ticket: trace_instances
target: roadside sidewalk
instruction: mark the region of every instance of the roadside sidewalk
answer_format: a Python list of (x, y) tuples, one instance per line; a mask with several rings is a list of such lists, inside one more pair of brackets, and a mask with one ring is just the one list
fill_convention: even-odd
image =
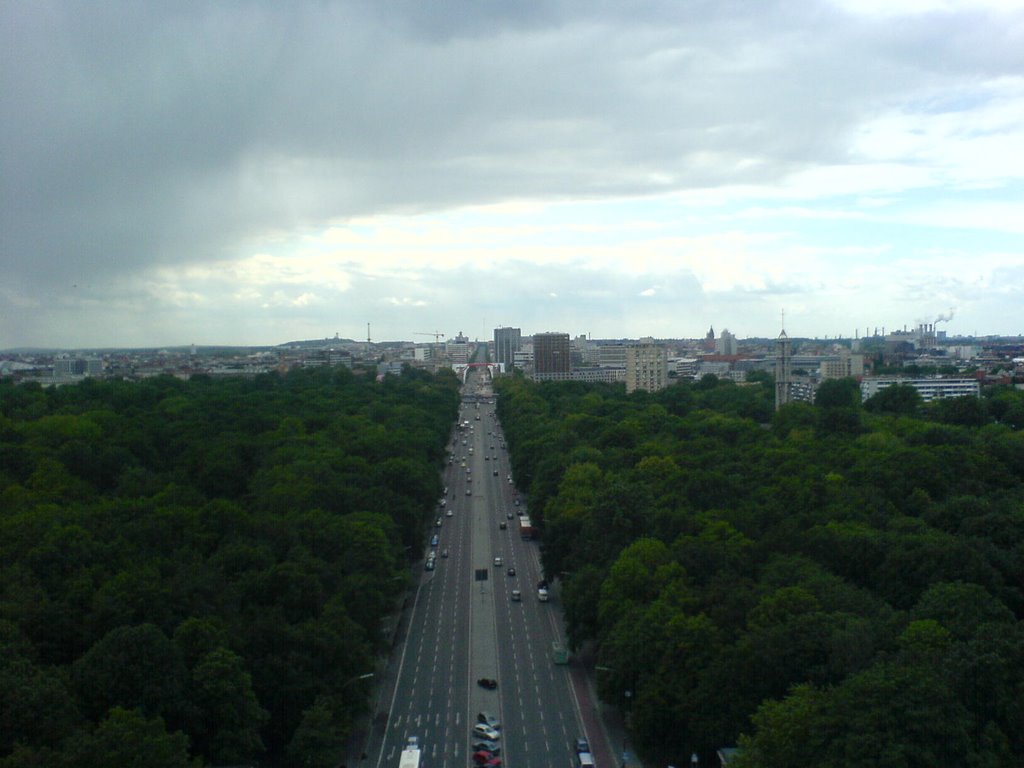
[(598, 699), (594, 655), (591, 647), (585, 647), (570, 657), (570, 674), (594, 757), (598, 768), (644, 768), (630, 745), (621, 712), (615, 707), (603, 703)]

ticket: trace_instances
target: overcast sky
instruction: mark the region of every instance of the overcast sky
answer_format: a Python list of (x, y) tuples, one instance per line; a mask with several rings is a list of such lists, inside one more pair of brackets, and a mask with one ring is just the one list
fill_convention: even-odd
[(364, 338), (429, 340), (428, 332), (487, 338), (498, 325), (605, 337), (692, 337), (727, 328), (740, 337), (777, 335), (783, 311), (790, 336), (852, 335), (946, 317), (949, 334), (1024, 334), (1024, 0), (664, 0), (569, 0), (182, 2), (3, 0), (0, 8), (0, 348), (276, 343), (329, 336)]

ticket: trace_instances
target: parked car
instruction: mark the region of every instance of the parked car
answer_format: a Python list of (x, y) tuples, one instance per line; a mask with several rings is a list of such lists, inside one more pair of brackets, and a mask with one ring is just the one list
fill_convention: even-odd
[(486, 751), (496, 756), (501, 754), (501, 747), (495, 742), (481, 739), (473, 742), (470, 747), (474, 751)]
[(492, 741), (496, 741), (500, 739), (500, 734), (494, 729), (483, 723), (478, 722), (473, 726), (472, 731), (473, 736), (478, 737)]
[(486, 712), (479, 712), (477, 715), (477, 723), (484, 724), (495, 730), (500, 730), (501, 725), (497, 718), (492, 713)]
[(477, 684), (482, 687), (489, 690), (493, 690), (497, 688), (498, 684), (496, 680), (491, 678), (481, 678), (477, 680)]
[(424, 567), (426, 571), (433, 571), (435, 568), (435, 559), (427, 559), (425, 563)]

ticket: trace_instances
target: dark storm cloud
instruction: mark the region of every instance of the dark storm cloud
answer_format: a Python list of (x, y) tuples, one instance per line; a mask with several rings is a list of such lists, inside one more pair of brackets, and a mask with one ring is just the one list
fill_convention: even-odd
[(364, 214), (430, 212), (453, 206), (511, 200), (554, 200), (646, 195), (680, 189), (775, 182), (796, 169), (845, 162), (858, 117), (917, 87), (1013, 73), (1019, 61), (1020, 30), (979, 14), (923, 16), (912, 24), (856, 18), (826, 3), (667, 2), (437, 3), (343, 2), (250, 3), (8, 2), (0, 6), (0, 252), (4, 271), (3, 308), (80, 302), (69, 286), (116, 284), (156, 266), (232, 258), (273, 233), (294, 233)]

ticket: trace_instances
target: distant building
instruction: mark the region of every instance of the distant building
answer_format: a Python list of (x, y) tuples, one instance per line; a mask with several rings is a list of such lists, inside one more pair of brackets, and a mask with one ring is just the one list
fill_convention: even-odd
[(819, 373), (821, 380), (836, 379), (852, 377), (859, 378), (864, 375), (864, 356), (860, 354), (852, 354), (846, 349), (840, 351), (838, 357), (830, 357), (822, 360), (819, 366)]
[(722, 355), (738, 355), (738, 344), (735, 336), (724, 328), (715, 346), (716, 353)]
[(980, 386), (978, 380), (970, 378), (906, 378), (897, 376), (895, 377), (871, 377), (861, 380), (861, 391), (862, 401), (867, 399), (888, 387), (899, 384), (912, 386), (919, 394), (925, 403), (937, 399), (969, 396), (980, 397)]
[(533, 335), (534, 357), (534, 379), (539, 381), (548, 380), (569, 380), (571, 370), (571, 349), (568, 333), (547, 332)]
[(783, 405), (791, 401), (792, 367), (792, 343), (783, 328), (776, 342), (775, 391), (775, 409), (779, 410)]
[(515, 363), (515, 353), (520, 352), (521, 342), (521, 332), (519, 328), (504, 327), (494, 329), (494, 358), (497, 363), (504, 364), (507, 371), (513, 368)]
[(454, 341), (448, 341), (445, 346), (445, 353), (453, 364), (464, 364), (468, 362), (469, 348), (468, 340), (460, 334)]
[(619, 343), (613, 344), (603, 344), (598, 347), (598, 365), (605, 367), (625, 368), (626, 362), (626, 345)]
[(573, 368), (570, 373), (571, 380), (591, 383), (598, 382), (612, 383), (626, 380), (626, 372), (625, 368), (618, 368), (603, 366), (589, 366), (591, 367)]
[(664, 347), (655, 344), (652, 338), (646, 338), (626, 347), (625, 371), (626, 375), (626, 392), (630, 393), (639, 389), (647, 391), (657, 391), (667, 386), (668, 382), (667, 353)]

